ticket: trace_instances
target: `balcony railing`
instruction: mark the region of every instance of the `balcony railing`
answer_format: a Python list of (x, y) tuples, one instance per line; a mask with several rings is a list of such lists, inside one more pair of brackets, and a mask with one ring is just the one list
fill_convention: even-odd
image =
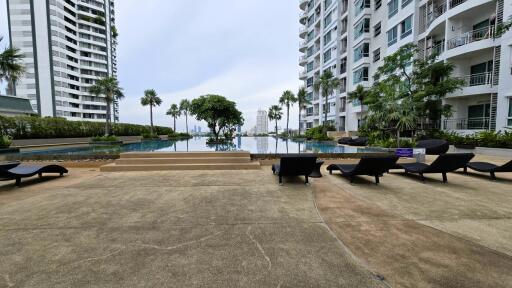
[(461, 4), (462, 4), (468, 0), (450, 0), (450, 8), (453, 8)]
[(492, 82), (492, 73), (490, 72), (486, 72), (484, 73), (480, 73), (468, 75), (462, 77), (458, 77), (458, 78), (463, 80), (464, 82), (465, 87), (477, 86), (486, 85), (490, 85)]
[(443, 120), (443, 129), (446, 130), (490, 130), (490, 117), (480, 117), (478, 118), (470, 118), (448, 119)]
[(445, 13), (447, 9), (447, 3), (445, 2), (443, 2), (438, 5), (434, 7), (432, 11), (427, 14), (426, 25), (428, 26), (436, 19)]
[(448, 49), (451, 49), (469, 44), (475, 42), (491, 38), (494, 36), (494, 27), (492, 26), (488, 26), (490, 27), (486, 27), (479, 29), (475, 30), (464, 33), (460, 36), (455, 37), (449, 40), (448, 43)]
[(433, 54), (440, 55), (445, 51), (445, 40), (441, 40), (443, 41), (438, 44), (433, 46), (426, 49), (426, 55), (429, 56)]

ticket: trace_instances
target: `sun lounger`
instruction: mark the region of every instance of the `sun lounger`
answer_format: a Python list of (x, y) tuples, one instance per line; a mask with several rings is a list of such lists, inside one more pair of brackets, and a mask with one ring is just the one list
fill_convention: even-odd
[(446, 140), (438, 139), (432, 139), (428, 140), (422, 140), (417, 142), (416, 147), (417, 148), (424, 148), (426, 151), (426, 155), (439, 155), (447, 153), (449, 149), (449, 144)]
[(479, 172), (490, 173), (491, 178), (492, 180), (496, 180), (496, 178), (495, 173), (512, 172), (512, 160), (502, 165), (501, 166), (490, 163), (484, 162), (471, 162), (467, 164), (467, 167), (465, 167), (464, 171), (467, 172), (467, 168), (471, 168), (471, 169)]
[(303, 154), (289, 154), (281, 157), (279, 164), (272, 165), (272, 169), (273, 173), (279, 175), (279, 183), (282, 184), (283, 182), (283, 176), (305, 176), (305, 183), (308, 184), (309, 182), (309, 175), (314, 171), (316, 163), (317, 157), (313, 155)]
[(21, 179), (31, 177), (37, 175), (42, 178), (43, 173), (55, 173), (61, 176), (66, 173), (68, 173), (67, 169), (61, 166), (57, 165), (48, 165), (44, 166), (38, 165), (29, 166), (21, 165), (17, 165), (10, 169), (5, 169), (0, 166), (0, 181), (15, 180), (16, 182), (16, 186), (21, 186)]
[(398, 160), (398, 156), (386, 156), (382, 157), (378, 156), (375, 157), (371, 156), (363, 156), (358, 164), (333, 164), (327, 167), (327, 169), (331, 175), (333, 171), (340, 171), (342, 175), (350, 178), (350, 182), (353, 183), (354, 177), (360, 175), (374, 176), (376, 184), (380, 184), (379, 177), (394, 167)]
[(439, 156), (433, 163), (429, 165), (424, 163), (411, 163), (399, 164), (404, 169), (406, 173), (410, 173), (419, 174), (422, 180), (425, 181), (424, 174), (438, 174), (438, 173), (443, 175), (443, 182), (446, 183), (447, 181), (447, 173), (455, 171), (459, 169), (465, 168), (468, 163), (475, 155), (472, 153), (455, 153), (451, 154), (443, 154)]

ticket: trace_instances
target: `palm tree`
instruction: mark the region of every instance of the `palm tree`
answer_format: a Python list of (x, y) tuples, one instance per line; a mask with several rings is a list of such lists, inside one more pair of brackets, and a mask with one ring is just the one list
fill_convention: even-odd
[(151, 131), (151, 135), (153, 135), (153, 125), (153, 107), (160, 106), (162, 102), (162, 99), (158, 97), (156, 92), (154, 89), (144, 90), (144, 97), (141, 98), (141, 105), (150, 107), (150, 117)]
[(177, 117), (181, 116), (181, 112), (177, 104), (172, 104), (170, 108), (167, 112), (167, 116), (168, 115), (172, 117), (173, 117), (174, 121), (174, 132), (176, 132), (176, 121)]
[(281, 120), (283, 115), (281, 106), (276, 105), (272, 105), (269, 110), (268, 115), (268, 116), (271, 121), (275, 120), (275, 130), (276, 138), (278, 135), (278, 121)]
[(326, 128), (328, 111), (327, 108), (329, 104), (328, 102), (328, 98), (334, 91), (336, 89), (341, 85), (341, 81), (337, 78), (335, 78), (331, 70), (326, 70), (315, 82), (313, 86), (316, 92), (321, 94), (320, 96), (325, 97), (324, 112), (324, 121), (323, 123), (324, 129)]
[(105, 100), (107, 105), (106, 118), (105, 132), (105, 136), (110, 136), (111, 116), (111, 106), (114, 101), (118, 101), (124, 98), (123, 89), (119, 87), (119, 82), (116, 77), (109, 76), (102, 79), (97, 80), (95, 84), (89, 88), (89, 93), (98, 97), (103, 96)]
[(186, 131), (187, 135), (189, 133), (188, 124), (188, 116), (190, 112), (190, 109), (191, 103), (189, 100), (185, 99), (182, 99), (179, 106), (179, 110), (185, 115), (186, 121)]
[(301, 87), (298, 92), (297, 95), (297, 100), (299, 108), (299, 137), (301, 134), (301, 124), (300, 126), (301, 120), (301, 111), (306, 108), (306, 106), (311, 104), (311, 102), (307, 97), (307, 92), (305, 87)]
[(361, 107), (360, 118), (360, 123), (358, 124), (362, 124), (364, 111), (364, 102), (367, 97), (369, 93), (362, 85), (358, 85), (354, 91), (348, 94), (348, 98), (350, 102), (357, 101), (360, 103)]
[[(23, 60), (25, 56), (18, 48), (12, 48), (12, 47), (4, 50), (0, 55), (0, 83), (4, 80), (8, 82), (8, 88), (10, 91), (14, 91), (16, 81), (25, 74), (25, 67), (23, 63)], [(0, 42), (4, 39), (0, 36)]]
[(287, 110), (287, 117), (286, 132), (287, 138), (289, 135), (289, 111), (291, 106), (293, 106), (293, 104), (297, 102), (297, 99), (292, 91), (288, 90), (282, 94), (282, 95), (279, 100), (280, 105), (285, 106)]

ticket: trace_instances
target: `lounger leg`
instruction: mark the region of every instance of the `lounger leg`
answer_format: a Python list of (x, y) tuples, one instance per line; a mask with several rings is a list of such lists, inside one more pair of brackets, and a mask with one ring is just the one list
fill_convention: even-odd
[(424, 173), (419, 173), (420, 176), (422, 181), (425, 182), (425, 178), (423, 174)]
[(379, 176), (380, 175), (375, 175), (376, 186), (377, 185), (380, 183)]
[(42, 177), (42, 173), (38, 173), (38, 177), (41, 178)]
[(446, 173), (442, 173), (443, 178), (443, 182), (446, 183), (447, 183), (448, 179), (447, 181), (447, 174)]
[(329, 174), (332, 175), (332, 170), (329, 170)]
[(283, 184), (283, 180), (281, 175), (279, 175), (279, 184), (282, 185)]
[(60, 173), (60, 176), (61, 178), (64, 174), (65, 173)]
[(496, 172), (490, 172), (491, 178), (492, 180), (496, 181), (497, 179), (495, 173)]
[(16, 183), (14, 184), (18, 187), (22, 186), (21, 185), (21, 178), (16, 178)]
[(354, 177), (352, 176), (350, 176), (350, 183), (354, 183)]
[(468, 169), (466, 165), (464, 168), (464, 173), (467, 174), (468, 172), (467, 171)]
[(307, 174), (305, 177), (305, 183), (306, 185), (309, 184), (309, 178)]

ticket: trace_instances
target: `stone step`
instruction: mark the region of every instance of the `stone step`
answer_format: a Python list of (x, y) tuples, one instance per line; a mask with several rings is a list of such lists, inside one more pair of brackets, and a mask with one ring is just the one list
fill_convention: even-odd
[(136, 158), (215, 158), (226, 157), (230, 158), (239, 157), (243, 157), (250, 158), (250, 153), (245, 151), (235, 151), (231, 152), (135, 152), (121, 153), (120, 157), (121, 159)]
[(211, 164), (222, 163), (226, 164), (231, 163), (250, 163), (251, 159), (248, 157), (215, 157), (217, 158), (209, 157), (202, 158), (122, 158), (115, 161), (116, 165), (134, 165), (157, 164)]
[(116, 172), (147, 171), (179, 171), (202, 170), (257, 170), (261, 169), (260, 162), (251, 162), (249, 163), (226, 163), (204, 164), (157, 164), (135, 165), (119, 165), (114, 163), (103, 166), (100, 169), (101, 172)]

